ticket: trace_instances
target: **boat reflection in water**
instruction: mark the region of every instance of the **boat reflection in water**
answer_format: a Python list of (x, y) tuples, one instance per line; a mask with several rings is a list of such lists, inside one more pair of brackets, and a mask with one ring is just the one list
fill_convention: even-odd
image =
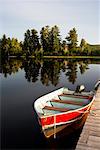
[[(48, 130), (44, 130), (43, 132), (45, 136), (47, 141), (48, 141), (48, 147), (51, 149), (57, 150), (58, 149), (73, 149), (73, 150), (75, 149), (80, 135), (84, 124), (86, 120), (88, 113), (84, 114), (83, 118), (82, 118), (71, 124), (67, 125), (61, 125), (56, 127), (56, 131), (55, 133), (54, 128)], [(55, 137), (57, 138), (54, 138)]]
[(46, 138), (52, 139), (53, 138), (58, 138), (56, 139), (68, 136), (73, 133), (77, 131), (82, 129), (88, 115), (88, 112), (84, 114), (81, 118), (77, 119), (77, 121), (75, 121), (75, 122), (63, 125), (58, 125), (60, 126), (53, 127), (43, 130), (42, 130)]
[(42, 134), (42, 138), (44, 138), (40, 140), (44, 140), (46, 143), (46, 148), (49, 149), (57, 150), (58, 149), (72, 149), (74, 150), (75, 148), (80, 135), (85, 122), (89, 112), (88, 112), (84, 114), (82, 118), (70, 124), (68, 124), (56, 126), (55, 130), (54, 127), (43, 130), (41, 127), (41, 124), (40, 127), (40, 132), (41, 130), (40, 134)]

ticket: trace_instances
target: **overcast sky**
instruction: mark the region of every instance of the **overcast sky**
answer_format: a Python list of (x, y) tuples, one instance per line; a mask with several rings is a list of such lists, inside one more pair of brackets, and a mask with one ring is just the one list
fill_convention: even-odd
[(62, 39), (64, 39), (68, 33), (70, 29), (74, 27), (77, 29), (78, 37), (79, 42), (81, 38), (85, 38), (87, 42), (91, 43), (92, 44), (96, 44), (100, 43), (100, 0), (0, 0), (0, 39), (4, 33), (8, 36), (13, 37), (19, 38), (17, 39), (22, 40), (24, 39), (24, 34), (28, 28), (29, 29), (35, 28), (39, 33), (43, 26), (49, 25), (52, 26), (56, 24), (60, 29), (60, 34), (62, 35)]

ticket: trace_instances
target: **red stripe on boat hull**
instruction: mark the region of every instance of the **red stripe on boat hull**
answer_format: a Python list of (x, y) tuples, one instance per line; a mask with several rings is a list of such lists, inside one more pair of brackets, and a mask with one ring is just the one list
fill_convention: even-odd
[[(73, 111), (72, 113), (72, 111), (68, 113), (69, 112), (64, 113), (56, 114), (56, 122), (55, 123), (57, 124), (61, 124), (59, 123), (63, 124), (74, 119), (78, 117), (85, 112), (88, 108), (89, 107), (91, 106), (88, 106), (78, 111)], [(44, 118), (45, 117), (41, 118), (40, 119), (40, 120), (42, 127), (49, 126), (53, 124), (54, 124), (54, 120), (54, 116), (47, 116)]]

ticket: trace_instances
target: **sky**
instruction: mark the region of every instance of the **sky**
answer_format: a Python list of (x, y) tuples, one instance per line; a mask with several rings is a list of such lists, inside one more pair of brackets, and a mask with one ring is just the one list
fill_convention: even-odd
[(0, 0), (0, 39), (4, 33), (5, 34), (10, 37), (14, 37), (18, 39), (23, 41), (24, 39), (24, 33), (25, 33), (27, 29), (36, 29), (39, 33), (42, 27), (48, 25), (51, 27), (55, 25), (58, 25), (60, 32), (61, 38), (63, 39), (67, 36), (69, 31), (73, 28), (75, 27), (77, 31), (78, 37), (78, 39), (79, 43), (81, 39), (84, 38), (88, 43), (93, 44), (100, 44), (100, 0)]

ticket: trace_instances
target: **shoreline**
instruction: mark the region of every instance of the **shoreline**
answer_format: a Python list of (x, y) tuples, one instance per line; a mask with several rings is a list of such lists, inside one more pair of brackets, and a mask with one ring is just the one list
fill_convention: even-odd
[[(76, 59), (80, 58), (85, 59), (83, 58), (92, 59), (100, 59), (100, 56), (45, 56), (41, 57), (38, 58), (52, 58), (56, 59), (57, 58), (61, 59), (62, 57), (62, 59), (65, 58), (76, 58)], [(9, 56), (9, 58), (17, 58), (17, 56)], [(37, 58), (34, 56), (29, 56), (29, 58)], [(25, 56), (20, 56), (20, 58), (25, 58)]]

